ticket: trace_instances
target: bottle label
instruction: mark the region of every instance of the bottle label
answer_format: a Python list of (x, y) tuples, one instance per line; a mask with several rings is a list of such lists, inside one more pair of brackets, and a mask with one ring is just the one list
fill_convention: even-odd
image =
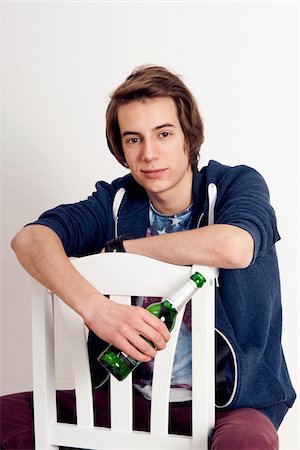
[(118, 355), (119, 359), (129, 367), (133, 364), (134, 365), (138, 364), (137, 363), (137, 360), (134, 359), (127, 355), (123, 352), (120, 352)]
[(188, 280), (183, 287), (168, 299), (168, 300), (177, 311), (180, 311), (186, 304), (192, 296), (197, 290), (198, 289), (196, 285), (192, 280)]

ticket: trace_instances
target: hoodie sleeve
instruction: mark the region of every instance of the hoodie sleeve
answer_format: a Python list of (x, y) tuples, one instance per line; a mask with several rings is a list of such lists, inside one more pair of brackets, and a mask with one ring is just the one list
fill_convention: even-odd
[(50, 228), (58, 235), (61, 240), (67, 255), (70, 256), (82, 256), (99, 252), (109, 237), (109, 231), (112, 227), (112, 201), (114, 189), (108, 184), (104, 182), (98, 182), (96, 185), (96, 191), (85, 200), (72, 204), (63, 204), (45, 212), (38, 218), (38, 220), (27, 225), (37, 224), (46, 226)]
[(238, 166), (228, 170), (220, 184), (218, 197), (216, 205), (216, 223), (221, 224), (230, 224), (244, 229), (252, 235), (254, 242), (254, 256), (252, 262), (264, 255), (269, 251), (280, 238), (277, 228), (276, 218), (274, 210), (270, 204), (269, 191), (265, 181), (261, 175), (253, 169), (246, 166)]

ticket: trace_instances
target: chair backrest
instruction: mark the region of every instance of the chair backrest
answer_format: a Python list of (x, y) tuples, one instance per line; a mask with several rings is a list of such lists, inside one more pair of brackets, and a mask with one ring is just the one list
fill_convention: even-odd
[[(119, 449), (189, 449), (206, 450), (208, 446), (208, 437), (214, 426), (215, 388), (214, 365), (214, 331), (215, 269), (201, 266), (178, 266), (134, 254), (118, 253), (106, 253), (71, 260), (76, 269), (100, 291), (116, 301), (130, 304), (131, 296), (151, 296), (158, 297), (172, 294), (188, 279), (192, 271), (197, 270), (203, 274), (207, 281), (197, 292), (192, 299), (192, 424), (193, 436), (168, 435), (168, 413), (169, 391), (173, 359), (183, 312), (179, 316), (166, 349), (158, 353), (155, 359), (152, 392), (150, 432), (132, 431), (132, 380), (131, 375), (120, 383), (111, 376), (111, 428), (94, 427), (92, 390), (86, 339), (86, 330), (82, 318), (33, 279), (32, 292), (33, 332), (33, 354), (35, 433), (36, 449), (53, 449), (59, 446), (105, 450)], [(55, 391), (54, 342), (54, 302), (58, 302), (63, 316), (71, 349), (76, 395), (77, 425), (57, 423)]]

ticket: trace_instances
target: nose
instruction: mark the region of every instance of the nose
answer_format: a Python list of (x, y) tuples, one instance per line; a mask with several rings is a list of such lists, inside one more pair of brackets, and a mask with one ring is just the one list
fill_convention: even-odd
[(146, 161), (151, 161), (154, 159), (160, 158), (159, 157), (160, 153), (158, 143), (156, 143), (152, 140), (147, 140), (145, 139), (143, 143), (142, 155), (142, 159)]

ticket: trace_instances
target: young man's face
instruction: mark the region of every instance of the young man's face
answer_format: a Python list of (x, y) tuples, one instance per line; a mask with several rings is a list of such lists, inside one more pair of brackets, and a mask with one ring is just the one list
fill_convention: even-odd
[(171, 98), (164, 97), (137, 101), (133, 101), (118, 108), (118, 119), (125, 158), (132, 174), (136, 181), (144, 187), (151, 201), (160, 212), (167, 214), (179, 213), (190, 205), (192, 198), (192, 172), (189, 162), (184, 135), (178, 118), (175, 104)]

